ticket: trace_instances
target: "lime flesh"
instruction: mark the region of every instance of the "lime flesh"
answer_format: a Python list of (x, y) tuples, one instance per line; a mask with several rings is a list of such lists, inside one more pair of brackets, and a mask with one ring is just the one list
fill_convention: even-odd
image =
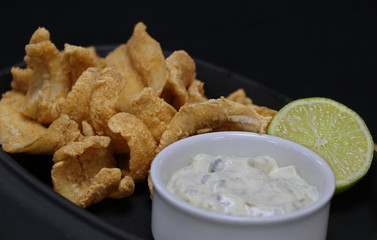
[(363, 119), (355, 112), (339, 102), (326, 98), (306, 98), (293, 101), (282, 108), (274, 117), (268, 129), (268, 134), (287, 139), (300, 144), (312, 150), (322, 157), (329, 165), (332, 169), (334, 173), (336, 181), (336, 193), (340, 193), (348, 189), (361, 179), (365, 175), (369, 169), (373, 158), (374, 149), (374, 145), (372, 137)]

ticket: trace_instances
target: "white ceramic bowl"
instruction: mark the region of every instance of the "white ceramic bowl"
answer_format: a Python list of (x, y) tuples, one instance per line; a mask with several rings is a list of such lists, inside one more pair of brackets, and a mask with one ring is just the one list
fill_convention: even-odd
[[(335, 189), (335, 182), (333, 172), (324, 160), (312, 151), (298, 144), (277, 137), (246, 132), (217, 132), (193, 136), (173, 143), (159, 153), (154, 160), (151, 167), (151, 177), (153, 184), (152, 225), (152, 232), (155, 240), (183, 240), (187, 239), (224, 240), (248, 239), (269, 240), (322, 240), (326, 239), (330, 202)], [(199, 153), (205, 153), (215, 155), (232, 155), (242, 157), (246, 157), (258, 155), (268, 155), (272, 157), (278, 162), (279, 166), (295, 165), (300, 175), (310, 184), (317, 186), (320, 192), (319, 200), (304, 208), (284, 215), (268, 217), (244, 217), (223, 215), (198, 208), (183, 201), (168, 191), (166, 185), (171, 175), (177, 170), (189, 164), (189, 158)]]

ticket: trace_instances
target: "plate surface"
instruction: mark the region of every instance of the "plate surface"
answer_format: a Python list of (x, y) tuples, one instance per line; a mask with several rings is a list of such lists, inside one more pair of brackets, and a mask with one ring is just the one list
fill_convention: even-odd
[[(62, 197), (51, 189), (51, 183), (50, 172), (53, 164), (51, 156), (28, 155), (22, 154), (8, 154), (0, 150), (0, 234), (10, 239), (149, 239), (153, 239), (150, 228), (151, 210), (151, 202), (146, 184), (137, 184), (135, 192), (131, 197), (119, 200), (107, 199), (86, 209), (81, 209)], [(327, 239), (333, 240), (338, 239), (377, 239), (377, 179), (376, 152), (370, 171), (355, 187), (344, 193), (336, 196), (332, 200)], [(233, 73), (223, 68), (218, 67), (200, 60), (195, 60), (197, 67), (197, 78), (203, 81), (206, 95), (211, 98), (215, 98), (226, 95), (239, 88), (244, 88), (248, 95), (257, 104), (279, 109), (291, 100), (286, 97), (254, 81)], [(11, 76), (8, 69), (0, 70), (0, 92), (2, 93), (10, 89)], [(97, 50), (102, 57), (115, 46), (98, 46)]]

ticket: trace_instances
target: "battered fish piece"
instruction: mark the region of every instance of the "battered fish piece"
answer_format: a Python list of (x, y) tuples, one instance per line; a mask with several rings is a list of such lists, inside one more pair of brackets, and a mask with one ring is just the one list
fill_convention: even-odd
[(134, 101), (132, 101), (131, 113), (143, 121), (147, 126), (151, 132), (155, 140), (159, 142), (162, 134), (166, 129), (168, 124), (173, 118), (177, 111), (169, 104), (161, 98), (157, 97), (154, 93), (153, 89), (146, 87), (136, 98)]
[(125, 82), (125, 78), (118, 72), (110, 68), (104, 68), (100, 73), (98, 77), (97, 81), (95, 81), (94, 87), (91, 98), (89, 115), (90, 117), (90, 122), (93, 128), (97, 135), (108, 136), (112, 139), (111, 144), (115, 152), (119, 154), (122, 153), (128, 153), (129, 151), (128, 145), (124, 142), (123, 138), (118, 134), (114, 134), (114, 132), (109, 129), (108, 123), (111, 118), (118, 112), (116, 106), (119, 100), (119, 95), (124, 87)]
[(191, 84), (188, 89), (188, 97), (189, 95), (188, 103), (198, 103), (207, 101), (208, 99), (205, 95), (204, 87), (204, 83), (202, 81), (195, 79)]
[(108, 147), (110, 143), (110, 138), (103, 136), (92, 136), (78, 142), (72, 142), (55, 152), (53, 159), (55, 163), (51, 172), (52, 182), (53, 180), (54, 190), (77, 205), (84, 208), (90, 205), (98, 202), (114, 193), (118, 192), (121, 184), (122, 176), (121, 170), (116, 167), (116, 162), (113, 154)]
[(66, 115), (62, 115), (47, 128), (32, 120), (23, 116), (20, 112), (27, 99), (22, 93), (11, 91), (4, 94), (0, 102), (0, 143), (4, 151), (11, 153), (22, 153), (35, 154), (52, 155), (56, 150), (70, 142), (78, 140), (82, 137), (81, 133), (76, 122), (72, 120)]
[(253, 100), (248, 97), (247, 96), (245, 90), (241, 88), (242, 89), (237, 89), (237, 90), (228, 95), (227, 99), (233, 101), (241, 103), (245, 105), (249, 106), (253, 105)]
[(65, 114), (69, 116), (79, 124), (84, 121), (90, 121), (90, 103), (92, 99), (92, 95), (95, 88), (95, 83), (97, 82), (102, 70), (99, 68), (90, 67), (80, 75), (79, 79), (75, 83), (71, 90), (67, 96), (62, 110), (62, 114)]
[(24, 116), (21, 112), (27, 101), (27, 97), (20, 92), (14, 91), (8, 91), (2, 95), (2, 98), (0, 102), (0, 143), (4, 151), (11, 153), (18, 152), (18, 149), (22, 148), (26, 143), (33, 142), (40, 134), (47, 129), (39, 123), (31, 119)]
[(164, 91), (169, 92), (164, 94), (166, 96), (170, 96), (165, 98), (175, 109), (179, 110), (180, 107), (189, 101), (189, 95), (187, 89), (196, 78), (196, 68), (195, 63), (191, 57), (185, 51), (181, 50), (172, 53), (166, 60), (166, 65), (169, 72), (169, 76), (167, 84), (165, 87)]
[(128, 145), (130, 150), (130, 156), (129, 165), (130, 175), (135, 182), (142, 182), (146, 180), (148, 176), (148, 172), (152, 161), (155, 156), (156, 152), (157, 144), (154, 139), (152, 134), (142, 120), (131, 114), (127, 113), (118, 113), (110, 119), (108, 124), (110, 129), (115, 133), (120, 134)]
[(15, 91), (22, 92), (20, 93), (26, 94), (29, 87), (29, 81), (31, 78), (33, 74), (33, 70), (31, 68), (27, 68), (23, 69), (19, 67), (12, 67), (11, 69), (11, 73), (13, 78), (11, 84), (12, 89)]
[(68, 44), (65, 44), (64, 53), (64, 69), (69, 73), (69, 77), (71, 85), (71, 88), (75, 83), (78, 78), (79, 78), (84, 71), (91, 67), (100, 68), (104, 68), (106, 65), (105, 59), (99, 57), (96, 51), (95, 47), (89, 47), (85, 48), (80, 46), (76, 46)]
[(254, 110), (259, 114), (265, 117), (270, 118), (272, 119), (277, 112), (277, 111), (264, 106), (260, 106), (253, 103), (252, 99), (248, 98), (244, 89), (239, 89), (235, 91), (228, 95), (227, 99), (233, 101), (241, 103), (253, 109)]
[(47, 155), (52, 155), (60, 148), (73, 141), (79, 140), (83, 137), (80, 131), (76, 122), (72, 120), (66, 115), (61, 115), (58, 119), (53, 122), (50, 126), (38, 135), (31, 141), (25, 141), (18, 145), (14, 145), (12, 150), (9, 149), (9, 152), (18, 153), (38, 154)]
[(126, 112), (130, 109), (132, 100), (146, 87), (152, 88), (156, 96), (160, 96), (167, 81), (169, 73), (167, 69), (164, 56), (160, 44), (149, 35), (146, 31), (146, 26), (140, 22), (135, 25), (133, 34), (126, 44), (122, 44), (112, 52), (107, 55), (105, 59), (108, 67), (112, 67), (121, 73), (126, 79), (126, 85), (120, 95), (120, 100), (117, 108)]
[(51, 41), (49, 32), (44, 28), (38, 28), (31, 37), (30, 42), (25, 48), (26, 52), (25, 61), (27, 63), (27, 67), (33, 70), (31, 77), (28, 80), (28, 88), (26, 96), (27, 96), (28, 100), (22, 112), (26, 116), (30, 117), (40, 123), (45, 124), (51, 123), (59, 117), (65, 99), (70, 89), (70, 83), (68, 74), (63, 70), (63, 56)]
[(224, 98), (218, 99), (211, 99), (205, 102), (192, 104), (186, 104), (180, 108), (179, 112), (174, 117), (163, 134), (160, 141), (157, 152), (158, 152), (174, 142), (186, 137), (188, 137), (195, 134), (202, 129), (212, 129), (226, 124), (237, 125), (238, 130), (242, 130), (262, 133), (266, 133), (266, 125), (268, 124), (269, 120), (260, 115), (250, 108), (242, 104), (228, 100)]

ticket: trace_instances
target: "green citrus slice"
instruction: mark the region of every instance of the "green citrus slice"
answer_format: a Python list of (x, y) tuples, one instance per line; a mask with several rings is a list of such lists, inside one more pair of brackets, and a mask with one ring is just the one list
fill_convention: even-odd
[(268, 134), (287, 139), (300, 144), (312, 150), (322, 157), (327, 162), (334, 172), (336, 183), (336, 193), (342, 192), (348, 189), (361, 179), (365, 175), (369, 169), (373, 158), (374, 149), (374, 145), (372, 137), (363, 119), (355, 112), (344, 105), (331, 99), (316, 97), (295, 100), (283, 107), (274, 117), (268, 129)]

